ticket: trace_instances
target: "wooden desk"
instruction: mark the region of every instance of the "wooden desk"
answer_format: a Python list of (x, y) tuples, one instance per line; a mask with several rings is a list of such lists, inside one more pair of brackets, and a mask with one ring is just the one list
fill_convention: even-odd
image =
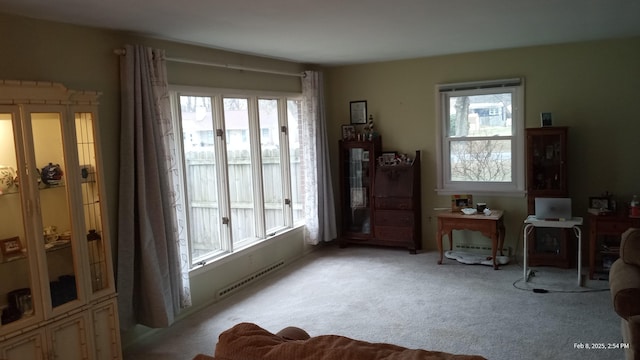
[(449, 242), (449, 250), (452, 250), (452, 230), (465, 230), (478, 231), (492, 240), (492, 257), (494, 269), (498, 270), (498, 265), (496, 261), (497, 250), (499, 247), (501, 256), (503, 255), (502, 250), (504, 242), (505, 233), (505, 229), (503, 221), (503, 210), (492, 210), (492, 214), (487, 216), (483, 214), (471, 215), (466, 215), (460, 212), (451, 212), (449, 211), (438, 213), (437, 217), (438, 219), (437, 242), (439, 253), (439, 257), (438, 264), (442, 264), (443, 258), (443, 236), (448, 234)]
[(599, 215), (589, 214), (588, 220), (589, 222), (589, 279), (593, 279), (596, 271), (596, 256), (600, 250), (601, 250), (598, 243), (598, 237), (603, 236), (615, 236), (619, 238), (628, 228), (635, 227), (640, 227), (640, 218), (631, 218), (625, 213), (615, 213), (617, 214), (605, 215)]

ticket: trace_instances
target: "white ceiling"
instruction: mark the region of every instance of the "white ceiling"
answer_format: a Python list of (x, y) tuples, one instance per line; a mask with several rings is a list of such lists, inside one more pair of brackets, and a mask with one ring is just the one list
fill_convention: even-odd
[(0, 12), (81, 25), (128, 31), (154, 37), (243, 53), (320, 65), (338, 65), (423, 57), (485, 50), (634, 36), (640, 36), (640, 0), (314, 0), (236, 0), (230, 1), (192, 0), (0, 0)]

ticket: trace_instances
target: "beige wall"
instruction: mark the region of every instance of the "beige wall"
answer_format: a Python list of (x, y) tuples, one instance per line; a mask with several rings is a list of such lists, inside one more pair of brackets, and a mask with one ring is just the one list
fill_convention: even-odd
[[(589, 196), (598, 195), (607, 190), (617, 195), (619, 203), (629, 200), (634, 193), (640, 193), (640, 165), (637, 159), (640, 148), (640, 123), (636, 105), (640, 99), (640, 38), (474, 53), (400, 61), (329, 68), (326, 74), (327, 112), (331, 142), (333, 168), (337, 171), (337, 142), (340, 136), (340, 125), (349, 123), (349, 100), (367, 100), (369, 111), (374, 117), (376, 130), (382, 135), (384, 149), (410, 153), (416, 150), (423, 150), (422, 174), (423, 244), (426, 249), (435, 249), (435, 234), (434, 207), (449, 207), (449, 197), (436, 195), (436, 151), (435, 84), (520, 77), (525, 78), (525, 115), (527, 128), (540, 126), (539, 112), (552, 111), (554, 125), (569, 127), (569, 192), (574, 201), (575, 216), (585, 216)], [(507, 245), (515, 249), (521, 238), (522, 221), (527, 216), (525, 198), (475, 196), (474, 201), (486, 201), (490, 207), (506, 209)], [(335, 184), (338, 176), (333, 173)]]

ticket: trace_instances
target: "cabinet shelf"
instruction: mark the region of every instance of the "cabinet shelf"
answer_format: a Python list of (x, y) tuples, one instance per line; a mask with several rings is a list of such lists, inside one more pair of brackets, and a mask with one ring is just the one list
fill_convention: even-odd
[(19, 191), (17, 190), (10, 190), (8, 191), (7, 191), (0, 193), (0, 197), (7, 196), (13, 196), (19, 194)]
[[(24, 250), (20, 253), (22, 254), (17, 254), (12, 256), (8, 256), (0, 261), (0, 264), (3, 264), (21, 260), (23, 260), (27, 259), (27, 252), (28, 251)], [(53, 245), (49, 247), (48, 248), (45, 244), (45, 250), (47, 253), (71, 247), (70, 240), (69, 242), (61, 243)]]

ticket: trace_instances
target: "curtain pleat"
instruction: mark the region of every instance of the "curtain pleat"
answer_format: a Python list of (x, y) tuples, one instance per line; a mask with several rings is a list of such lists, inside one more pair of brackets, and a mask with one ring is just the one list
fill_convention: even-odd
[(183, 271), (182, 254), (186, 245), (181, 239), (181, 228), (175, 210), (178, 205), (175, 186), (172, 176), (175, 150), (170, 147), (172, 133), (164, 51), (160, 50), (128, 45), (125, 49), (127, 54), (121, 57), (121, 142), (117, 286), (121, 328), (126, 329), (137, 323), (151, 327), (166, 327), (170, 325), (181, 308), (190, 304), (188, 277)]
[(302, 78), (303, 100), (303, 127), (302, 134), (304, 138), (301, 142), (303, 160), (304, 192), (305, 240), (311, 244), (331, 241), (337, 238), (337, 231), (334, 199), (329, 158), (329, 150), (326, 120), (324, 105), (324, 89), (322, 73), (315, 71), (307, 71), (306, 76)]

